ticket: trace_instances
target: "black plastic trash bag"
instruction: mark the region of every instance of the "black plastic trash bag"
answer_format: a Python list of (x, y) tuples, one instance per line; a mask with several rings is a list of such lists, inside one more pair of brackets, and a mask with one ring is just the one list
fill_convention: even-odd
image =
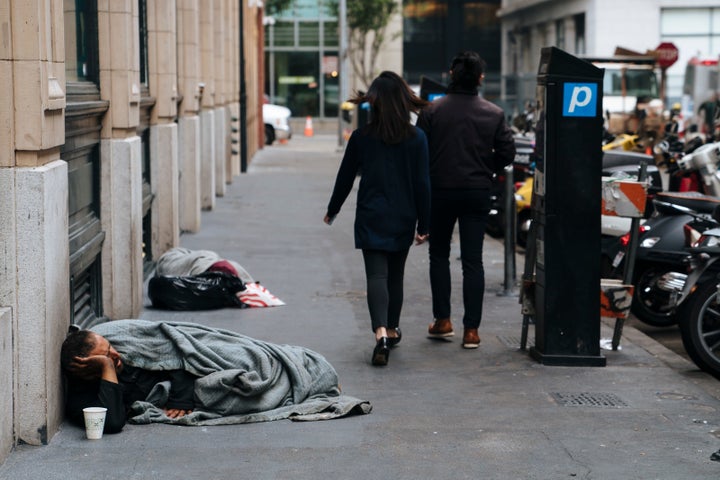
[(150, 279), (148, 287), (148, 294), (154, 308), (174, 310), (205, 310), (229, 307), (247, 307), (236, 296), (237, 292), (245, 290), (245, 285), (239, 277), (222, 272), (206, 272), (201, 274), (192, 276), (156, 276)]

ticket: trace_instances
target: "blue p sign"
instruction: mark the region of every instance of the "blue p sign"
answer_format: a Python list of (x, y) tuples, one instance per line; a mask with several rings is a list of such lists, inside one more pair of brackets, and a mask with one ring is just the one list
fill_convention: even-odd
[(597, 98), (597, 84), (593, 83), (565, 83), (563, 93), (563, 116), (584, 117), (592, 117), (596, 116)]

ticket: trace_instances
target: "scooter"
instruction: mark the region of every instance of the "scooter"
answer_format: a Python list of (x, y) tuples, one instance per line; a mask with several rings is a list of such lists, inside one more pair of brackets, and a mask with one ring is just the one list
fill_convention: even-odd
[[(494, 238), (502, 238), (505, 233), (505, 184), (506, 178), (504, 173), (496, 175), (491, 192), (491, 207), (488, 220), (486, 226), (486, 233)], [(524, 181), (528, 176), (531, 169), (532, 157), (534, 153), (534, 139), (533, 135), (518, 134), (515, 137), (516, 154), (512, 164), (513, 166), (513, 180), (514, 184)]]
[(688, 274), (678, 297), (679, 325), (683, 344), (689, 356), (698, 367), (720, 379), (720, 227), (720, 208), (713, 215), (717, 228), (706, 230), (692, 249), (687, 259)]
[[(705, 195), (695, 192), (660, 192), (653, 201), (654, 212), (650, 219), (639, 227), (638, 245), (634, 269), (633, 282), (635, 286), (631, 310), (638, 319), (652, 326), (661, 327), (671, 326), (677, 323), (677, 292), (684, 284), (686, 275), (684, 273), (687, 254), (686, 248), (699, 238), (702, 232), (717, 225), (710, 215), (720, 203), (720, 198)], [(611, 278), (622, 278), (623, 262), (630, 235), (628, 232), (616, 242), (611, 271), (602, 275)], [(612, 255), (614, 251), (609, 249), (604, 255)]]
[[(690, 244), (692, 234), (696, 237), (705, 230), (713, 226), (707, 222), (716, 206), (720, 203), (720, 176), (717, 171), (720, 160), (720, 142), (701, 146), (684, 155), (666, 150), (666, 164), (671, 171), (698, 177), (704, 192), (659, 192), (653, 204), (656, 210), (650, 218), (641, 226), (633, 282), (635, 289), (631, 310), (639, 320), (654, 326), (669, 326), (677, 323), (676, 307), (672, 295), (660, 286), (669, 272), (682, 272), (682, 262), (686, 254), (685, 250)], [(603, 259), (613, 258), (611, 269), (603, 267), (603, 276), (617, 277), (629, 234), (615, 244), (604, 245)], [(684, 278), (675, 277), (675, 282), (684, 282)]]
[(517, 225), (517, 237), (516, 241), (518, 246), (522, 248), (527, 248), (527, 244), (528, 236), (532, 220), (532, 214), (531, 205), (533, 186), (533, 176), (528, 176), (524, 181), (516, 183), (515, 197)]

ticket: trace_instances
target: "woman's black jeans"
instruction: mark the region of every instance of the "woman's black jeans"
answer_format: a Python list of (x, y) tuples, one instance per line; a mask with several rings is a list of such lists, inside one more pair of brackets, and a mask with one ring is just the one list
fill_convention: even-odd
[(430, 275), (434, 319), (451, 318), (451, 308), (450, 245), (456, 220), (459, 226), (460, 249), (463, 277), (464, 328), (478, 328), (481, 321), (485, 283), (483, 261), (483, 244), (486, 226), (490, 208), (490, 191), (486, 189), (438, 189), (432, 191), (432, 200), (429, 245)]
[(392, 329), (398, 328), (403, 299), (404, 268), (409, 249), (395, 252), (362, 249), (365, 266), (367, 286), (367, 300), (373, 332), (380, 327)]

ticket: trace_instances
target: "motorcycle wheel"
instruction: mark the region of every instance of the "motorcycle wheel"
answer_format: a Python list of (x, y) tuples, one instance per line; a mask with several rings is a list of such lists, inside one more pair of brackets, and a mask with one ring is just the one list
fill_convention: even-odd
[(642, 322), (655, 327), (665, 327), (672, 326), (678, 323), (676, 310), (674, 306), (670, 304), (670, 293), (657, 289), (656, 285), (659, 278), (666, 273), (673, 270), (665, 267), (657, 267), (652, 266), (640, 271), (636, 276), (635, 289), (631, 309), (632, 313)]
[(518, 214), (517, 221), (517, 245), (523, 249), (527, 248), (527, 242), (531, 219), (531, 211), (528, 209), (522, 211)]
[(264, 127), (265, 133), (265, 145), (272, 145), (274, 142), (276, 137), (275, 136), (275, 132), (272, 126), (266, 124)]
[(717, 281), (710, 281), (698, 287), (688, 302), (684, 303), (681, 308), (681, 320), (679, 324), (683, 344), (689, 356), (698, 367), (716, 377), (720, 379), (720, 305), (717, 298)]

